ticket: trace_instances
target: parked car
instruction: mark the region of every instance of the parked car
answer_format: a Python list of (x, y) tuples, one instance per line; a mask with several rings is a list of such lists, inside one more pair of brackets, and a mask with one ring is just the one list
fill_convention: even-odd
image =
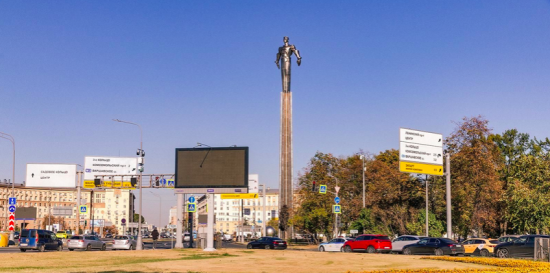
[(344, 243), (344, 252), (362, 251), (366, 251), (368, 253), (373, 253), (378, 252), (383, 253), (387, 253), (391, 252), (392, 248), (392, 243), (388, 236), (384, 235), (363, 234), (359, 236), (353, 240), (349, 240)]
[(402, 235), (392, 241), (392, 252), (402, 252), (404, 246), (417, 243), (420, 239), (426, 238), (428, 238), (424, 236), (410, 235)]
[(506, 236), (502, 236), (498, 238), (498, 240), (501, 244), (502, 243), (512, 242), (520, 237), (520, 235), (504, 235)]
[(75, 249), (84, 249), (87, 251), (89, 251), (93, 249), (99, 249), (103, 251), (106, 250), (106, 244), (102, 241), (100, 240), (98, 236), (92, 235), (85, 235), (83, 236), (73, 236), (69, 239), (67, 241), (67, 246), (69, 250), (69, 251), (73, 251)]
[(53, 250), (62, 251), (63, 247), (63, 242), (57, 238), (53, 232), (47, 230), (35, 229), (25, 229), (21, 231), (19, 242), (19, 247), (21, 252), (25, 252), (30, 249), (37, 250), (41, 252), (48, 250)]
[(113, 235), (109, 233), (108, 232), (105, 236), (105, 238), (107, 238), (112, 239), (113, 237)]
[(20, 232), (16, 231), (14, 233), (14, 239), (19, 239), (20, 235)]
[(481, 256), (485, 257), (492, 256), (494, 251), (494, 247), (499, 244), (499, 240), (492, 240), (481, 238), (473, 238), (465, 240), (461, 243), (465, 250), (465, 255), (472, 255)]
[(223, 234), (222, 237), (222, 241), (231, 241), (233, 240), (233, 236), (230, 234)]
[(424, 238), (413, 244), (407, 245), (403, 247), (403, 254), (407, 255), (420, 254), (432, 254), (440, 256), (441, 255), (457, 255), (466, 253), (463, 246), (455, 241), (447, 238)]
[(347, 240), (351, 240), (348, 238), (336, 238), (328, 242), (322, 243), (318, 246), (318, 250), (322, 252), (327, 251), (339, 251), (343, 252), (344, 251), (343, 248), (344, 244)]
[(184, 236), (183, 238), (184, 242), (189, 242), (190, 240), (190, 233), (186, 232), (183, 236)]
[(277, 237), (262, 237), (254, 241), (252, 241), (247, 244), (247, 248), (250, 249), (256, 248), (273, 249), (286, 249), (287, 247), (287, 242)]
[(56, 236), (58, 237), (56, 238), (63, 239), (67, 239), (68, 237), (67, 232), (65, 231), (57, 231)]
[(524, 235), (511, 242), (502, 243), (498, 245), (494, 248), (494, 256), (499, 258), (522, 257), (527, 257), (534, 258), (534, 244), (536, 238), (549, 238), (550, 236), (546, 235)]
[[(137, 245), (137, 238), (136, 236), (122, 235), (118, 235), (114, 237), (114, 239), (112, 247), (113, 250), (121, 249), (128, 250), (135, 250)], [(144, 245), (142, 243), (142, 249), (144, 249)]]

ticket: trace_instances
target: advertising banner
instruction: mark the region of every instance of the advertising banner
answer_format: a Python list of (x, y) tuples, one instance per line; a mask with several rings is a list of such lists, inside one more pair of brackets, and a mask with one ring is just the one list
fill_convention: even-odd
[(83, 184), (85, 188), (94, 188), (94, 180), (96, 175), (106, 175), (103, 178), (103, 187), (126, 187), (131, 188), (130, 180), (131, 176), (121, 176), (124, 175), (137, 175), (137, 157), (112, 157), (90, 156), (85, 156), (85, 165), (84, 180)]

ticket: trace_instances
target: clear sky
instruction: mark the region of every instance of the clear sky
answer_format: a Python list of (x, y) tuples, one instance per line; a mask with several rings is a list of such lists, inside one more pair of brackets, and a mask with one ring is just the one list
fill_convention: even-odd
[[(406, 127), (449, 135), (461, 117), (481, 115), (488, 119), (495, 133), (514, 128), (538, 137), (550, 136), (549, 116), (550, 112), (550, 2), (541, 0), (523, 1), (490, 0), (484, 1), (361, 1), (0, 1), (0, 132), (12, 133), (17, 143), (16, 182), (24, 180), (26, 163), (83, 163), (85, 155), (134, 156), (139, 144), (138, 127), (112, 122), (113, 117), (143, 125), (146, 156), (146, 173), (174, 173), (174, 148), (195, 146), (198, 141), (213, 146), (250, 146), (250, 172), (259, 174), (260, 182), (278, 188), (279, 132), (281, 78), (274, 61), (283, 36), (289, 36), (304, 58), (299, 68), (293, 58), (294, 174), (301, 171), (316, 151), (345, 156), (363, 150), (374, 153), (398, 147), (398, 127)], [(0, 138), (0, 178), (11, 178), (11, 143)], [(158, 224), (158, 199), (146, 190), (144, 215), (151, 223)], [(168, 221), (168, 210), (177, 200), (170, 191), (162, 189), (163, 225)]]

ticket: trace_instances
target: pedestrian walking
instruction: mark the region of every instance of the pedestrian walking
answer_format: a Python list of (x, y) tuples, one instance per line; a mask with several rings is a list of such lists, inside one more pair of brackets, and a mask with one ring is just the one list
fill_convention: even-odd
[(159, 236), (159, 232), (158, 232), (157, 228), (155, 228), (152, 233), (153, 243), (153, 249), (156, 249), (156, 244)]

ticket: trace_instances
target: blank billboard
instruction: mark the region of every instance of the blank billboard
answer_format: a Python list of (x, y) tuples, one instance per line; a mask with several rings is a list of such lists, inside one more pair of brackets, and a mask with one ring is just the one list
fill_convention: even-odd
[(28, 187), (59, 188), (76, 188), (76, 164), (41, 164), (29, 163), (27, 165), (25, 185)]
[(192, 193), (230, 193), (239, 192), (246, 193), (248, 190), (248, 147), (227, 147), (225, 148), (184, 148), (176, 149), (175, 188), (186, 189), (190, 189), (183, 192)]

